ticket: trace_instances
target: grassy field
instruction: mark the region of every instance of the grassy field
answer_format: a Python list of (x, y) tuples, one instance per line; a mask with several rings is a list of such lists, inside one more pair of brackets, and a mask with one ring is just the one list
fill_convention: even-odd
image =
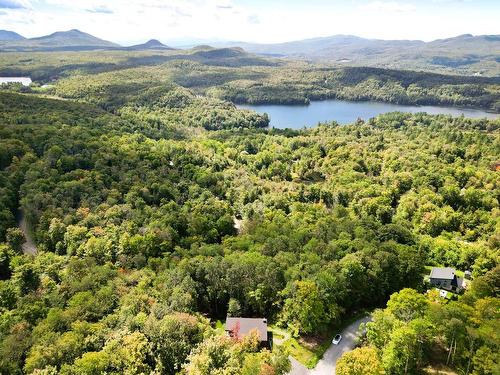
[(308, 349), (304, 346), (299, 343), (296, 339), (290, 338), (284, 342), (283, 347), (287, 350), (289, 354), (305, 366), (310, 369), (314, 368), (320, 359), (319, 355), (315, 352)]

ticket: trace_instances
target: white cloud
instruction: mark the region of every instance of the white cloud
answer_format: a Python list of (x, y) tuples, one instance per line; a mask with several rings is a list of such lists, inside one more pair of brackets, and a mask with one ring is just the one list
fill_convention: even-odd
[(0, 0), (0, 9), (26, 9), (30, 8), (30, 2), (26, 0)]
[(396, 2), (396, 1), (387, 2), (379, 1), (376, 1), (365, 4), (359, 6), (360, 9), (365, 11), (384, 12), (411, 12), (416, 10), (416, 6), (412, 4)]
[(93, 13), (111, 14), (115, 13), (113, 11), (106, 6), (104, 5), (100, 5), (102, 6), (97, 6), (90, 8), (86, 9), (88, 12)]
[(259, 16), (255, 14), (252, 14), (247, 17), (248, 22), (252, 23), (253, 24), (259, 24), (261, 22)]
[[(162, 39), (163, 41), (194, 38), (207, 39), (221, 39), (227, 34), (228, 38), (246, 39), (247, 35), (252, 35), (260, 19), (259, 15), (255, 11), (243, 6), (237, 5), (231, 0), (129, 0), (125, 3), (121, 0), (32, 0), (35, 8), (33, 12), (26, 10), (18, 16), (7, 16), (8, 22), (3, 27), (21, 31), (29, 37), (44, 35), (56, 31), (76, 28), (102, 38), (122, 43), (130, 43), (143, 41), (152, 38)], [(19, 25), (29, 16), (35, 20), (34, 24), (28, 28)], [(49, 17), (53, 18), (50, 23), (46, 22)]]
[[(167, 43), (177, 42), (183, 44), (194, 39), (199, 41), (222, 40), (260, 42), (279, 42), (339, 34), (351, 34), (369, 38), (392, 39), (417, 39), (430, 40), (468, 33), (475, 34), (498, 34), (496, 15), (500, 9), (500, 2), (491, 2), (481, 6), (479, 1), (463, 0), (340, 0), (331, 1), (317, 0), (273, 1), (225, 0), (0, 0), (23, 2), (29, 9), (7, 9), (1, 19), (1, 28), (13, 30), (29, 37), (44, 35), (57, 31), (76, 28), (101, 38), (124, 44), (139, 42), (154, 38)], [(444, 7), (448, 17), (442, 17)], [(451, 5), (444, 2), (455, 1)]]
[(432, 2), (437, 3), (457, 3), (470, 2), (474, 0), (472, 0), (432, 0)]

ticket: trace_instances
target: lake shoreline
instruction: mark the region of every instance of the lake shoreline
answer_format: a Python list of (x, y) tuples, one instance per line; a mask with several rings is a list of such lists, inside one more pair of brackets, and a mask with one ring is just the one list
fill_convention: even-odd
[(496, 115), (500, 115), (500, 111), (495, 111), (490, 108), (475, 106), (457, 106), (442, 104), (417, 104), (407, 103), (407, 104), (374, 100), (369, 99), (365, 100), (353, 100), (337, 98), (327, 98), (310, 100), (306, 103), (302, 102), (290, 102), (284, 103), (276, 101), (246, 102), (232, 102), (235, 106), (239, 108), (243, 106), (251, 106), (255, 107), (262, 106), (285, 106), (308, 107), (313, 103), (328, 101), (341, 101), (353, 103), (374, 103), (395, 105), (402, 106), (424, 107), (428, 106), (446, 108), (454, 108), (458, 110), (472, 110), (483, 111), (490, 114)]
[(496, 119), (500, 118), (500, 114), (493, 112), (489, 112), (482, 109), (452, 107), (428, 105), (403, 105), (383, 102), (371, 101), (353, 101), (334, 99), (314, 101), (307, 105), (275, 104), (242, 105), (236, 104), (237, 108), (251, 110), (261, 113), (267, 113), (270, 118), (270, 127), (282, 129), (298, 129), (315, 127), (321, 123), (336, 122), (343, 125), (354, 123), (359, 118), (366, 120), (377, 116), (384, 113), (394, 112), (413, 113), (417, 113), (424, 112), (433, 115), (437, 115), (441, 114), (456, 117)]

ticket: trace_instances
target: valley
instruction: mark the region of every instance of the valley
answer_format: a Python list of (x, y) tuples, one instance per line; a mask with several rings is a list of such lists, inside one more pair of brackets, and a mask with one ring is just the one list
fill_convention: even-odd
[[(274, 45), (223, 45), (175, 49), (156, 40), (125, 47), (74, 29), (29, 39), (11, 32), (0, 32), (0, 168), (0, 374), (92, 375), (109, 374), (226, 375), (279, 375), (303, 373), (349, 375), (452, 374), (493, 375), (498, 368), (500, 217), (500, 85), (495, 36), (465, 36), (435, 42), (362, 40), (350, 36)], [(452, 276), (437, 284), (429, 273), (436, 269)], [(374, 61), (360, 54), (365, 48), (383, 50)], [(441, 289), (465, 277), (466, 289)], [(331, 58), (339, 43), (348, 45), (343, 54)], [(112, 17), (111, 8), (85, 9)], [(405, 56), (410, 48), (426, 57)], [(221, 11), (232, 11), (228, 4), (215, 7)], [(478, 54), (463, 65), (464, 55)]]

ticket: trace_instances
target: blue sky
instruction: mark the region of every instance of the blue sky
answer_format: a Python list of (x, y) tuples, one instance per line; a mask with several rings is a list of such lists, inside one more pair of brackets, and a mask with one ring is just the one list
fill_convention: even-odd
[(500, 34), (500, 0), (281, 0), (62, 0), (0, 0), (0, 28), (16, 31), (28, 37), (44, 35), (56, 31), (77, 28), (102, 38), (125, 44), (138, 42), (153, 38), (172, 44), (188, 43), (192, 41), (231, 40), (271, 43), (338, 34), (351, 34), (369, 38), (392, 39), (413, 39), (430, 40), (468, 33), (475, 34)]

